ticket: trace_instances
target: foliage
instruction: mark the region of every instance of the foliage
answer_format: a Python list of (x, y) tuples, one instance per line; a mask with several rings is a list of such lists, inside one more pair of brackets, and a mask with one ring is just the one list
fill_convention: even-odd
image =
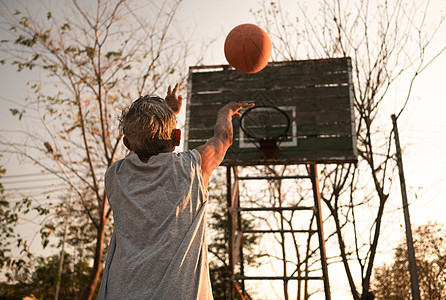
[[(56, 284), (58, 275), (59, 263), (59, 255), (55, 255), (48, 257), (38, 257), (31, 262), (26, 268), (22, 268), (14, 273), (12, 280), (13, 284), (3, 283), (0, 284), (1, 289), (0, 298), (15, 299), (21, 299), (32, 295), (36, 299), (50, 299), (54, 298)], [(86, 261), (80, 261), (76, 260), (70, 255), (65, 252), (64, 261), (64, 266), (61, 278), (61, 283), (59, 293), (60, 299), (79, 299), (84, 288), (88, 283), (89, 273), (91, 269)]]
[[(422, 299), (444, 299), (446, 295), (446, 231), (439, 223), (429, 223), (419, 227), (414, 232), (414, 246), (415, 250), (418, 279), (420, 290), (420, 295)], [(405, 239), (396, 248), (394, 254), (394, 263), (378, 266), (375, 270), (373, 288), (376, 299), (411, 299), (411, 286), (407, 255), (407, 247)]]
[[(12, 252), (12, 249), (20, 247), (24, 253), (28, 247), (27, 241), (23, 239), (19, 233), (14, 230), (19, 218), (17, 210), (17, 205), (12, 208), (6, 196), (2, 183), (0, 181), (0, 268), (11, 268), (14, 266), (21, 267), (27, 262), (22, 258), (16, 258)], [(0, 179), (7, 171), (0, 165)], [(0, 153), (0, 159), (2, 156)]]

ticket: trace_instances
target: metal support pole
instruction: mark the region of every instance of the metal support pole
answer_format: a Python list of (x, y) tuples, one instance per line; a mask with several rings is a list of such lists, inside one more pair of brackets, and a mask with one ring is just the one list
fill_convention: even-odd
[[(287, 276), (287, 264), (286, 253), (285, 238), (285, 234), (284, 229), (285, 231), (283, 210), (280, 210), (280, 222), (281, 230), (280, 234), (281, 238), (282, 256), (283, 272), (283, 277), (286, 278)], [(278, 194), (279, 208), (282, 208), (282, 199), (281, 190), (282, 182), (280, 178), (278, 181)], [(289, 299), (288, 292), (288, 280), (284, 279), (283, 281), (284, 299), (287, 300)]]
[(397, 121), (396, 116), (392, 113), (391, 117), (393, 124), (393, 128), (395, 135), (396, 152), (397, 160), (397, 166), (398, 166), (400, 182), (402, 198), (404, 218), (405, 222), (407, 250), (408, 254), (410, 276), (412, 293), (412, 299), (416, 300), (420, 300), (420, 293), (418, 280), (414, 246), (413, 245), (413, 241), (411, 227), (406, 188), (403, 166), (401, 150), (400, 146), (399, 135), (397, 125)]
[(319, 181), (317, 172), (317, 168), (316, 164), (309, 164), (310, 171), (310, 175), (312, 183), (316, 211), (315, 213), (317, 224), (318, 236), (320, 248), (320, 253), (322, 269), (322, 272), (324, 279), (325, 300), (331, 300), (331, 296), (330, 289), (328, 273), (328, 267), (326, 255), (325, 242), (323, 227), (322, 215), (321, 208), (321, 196), (319, 186)]
[(232, 218), (232, 188), (231, 171), (231, 167), (227, 165), (226, 170), (227, 192), (227, 203), (228, 211), (227, 209), (228, 235), (228, 249), (229, 271), (230, 275), (229, 282), (229, 300), (234, 300), (234, 286), (233, 282), (234, 278), (234, 265), (233, 256), (234, 236), (234, 232)]
[[(235, 238), (236, 242), (235, 241), (234, 259), (236, 265), (239, 259), (240, 262), (240, 272), (241, 276), (244, 276), (244, 271), (243, 248), (243, 242), (242, 225), (240, 205), (240, 198), (238, 169), (236, 165), (233, 168), (234, 173), (233, 196), (233, 201), (232, 203), (233, 213), (236, 214), (236, 232), (237, 234)], [(241, 292), (244, 297), (246, 296), (245, 282), (242, 280), (240, 285), (241, 289)], [(239, 286), (236, 284), (237, 288)]]

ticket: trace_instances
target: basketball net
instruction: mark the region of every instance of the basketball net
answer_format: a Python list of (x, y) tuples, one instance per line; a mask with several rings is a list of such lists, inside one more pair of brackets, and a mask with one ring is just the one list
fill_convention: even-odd
[(240, 121), (240, 127), (248, 141), (256, 145), (259, 150), (261, 158), (267, 160), (276, 159), (278, 155), (278, 147), (281, 142), (287, 138), (288, 131), (290, 127), (290, 119), (286, 112), (274, 105), (265, 94), (259, 93), (254, 99), (256, 106), (250, 108), (243, 112)]

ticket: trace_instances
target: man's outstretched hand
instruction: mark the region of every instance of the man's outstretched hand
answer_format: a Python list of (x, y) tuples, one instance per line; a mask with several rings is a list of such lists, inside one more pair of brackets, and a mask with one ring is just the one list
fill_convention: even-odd
[(173, 111), (176, 115), (180, 112), (182, 105), (183, 97), (180, 95), (176, 96), (179, 88), (179, 84), (177, 83), (173, 89), (173, 91), (171, 86), (169, 85), (166, 97), (165, 96), (165, 101)]
[(230, 102), (221, 108), (218, 113), (221, 114), (226, 114), (230, 117), (235, 116), (233, 115), (241, 116), (241, 114), (239, 111), (239, 110), (247, 108), (250, 108), (256, 105), (253, 103), (246, 103), (234, 102)]

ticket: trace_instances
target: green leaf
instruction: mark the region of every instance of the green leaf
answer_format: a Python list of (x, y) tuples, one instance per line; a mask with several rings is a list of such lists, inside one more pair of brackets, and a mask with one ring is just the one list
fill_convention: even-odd
[(92, 58), (92, 57), (96, 56), (96, 50), (94, 48), (90, 47), (86, 47), (85, 51), (88, 57)]
[(118, 58), (123, 55), (122, 54), (122, 52), (121, 51), (115, 52), (117, 51), (111, 51), (107, 52), (105, 56), (108, 58), (110, 58), (114, 56), (114, 57)]
[(32, 47), (36, 42), (36, 36), (31, 37), (33, 38), (28, 38), (23, 35), (19, 35), (17, 39), (14, 42), (14, 44), (20, 45), (28, 47)]
[(65, 23), (61, 26), (61, 30), (65, 31), (66, 30), (70, 30), (71, 28), (69, 23)]
[(21, 18), (19, 23), (26, 28), (30, 27), (29, 26), (29, 21), (28, 17), (23, 17)]
[(18, 115), (19, 119), (20, 120), (21, 120), (23, 116), (26, 111), (25, 110), (21, 110), (21, 111), (17, 109), (11, 108), (10, 110), (13, 116), (14, 116)]

